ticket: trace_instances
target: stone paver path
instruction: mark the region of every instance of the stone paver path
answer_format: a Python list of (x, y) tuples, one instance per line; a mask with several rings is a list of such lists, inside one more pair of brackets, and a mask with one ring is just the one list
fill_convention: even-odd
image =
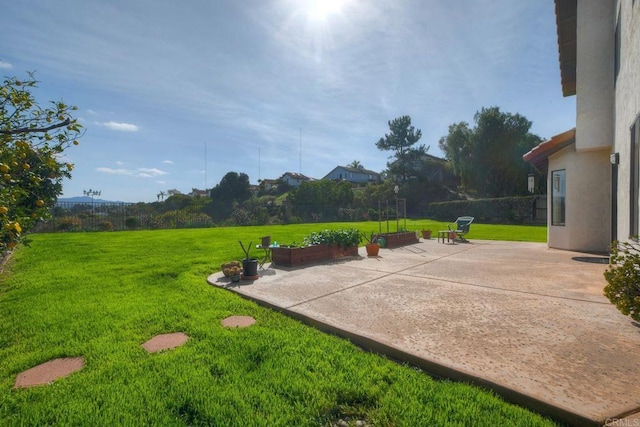
[(242, 328), (247, 327), (252, 325), (257, 321), (253, 317), (249, 316), (231, 316), (222, 320), (221, 323), (224, 327), (235, 327)]
[(81, 357), (76, 357), (72, 358), (60, 358), (51, 360), (24, 371), (17, 376), (14, 388), (24, 388), (48, 384), (59, 378), (65, 377), (83, 368), (84, 366), (84, 359)]
[(183, 345), (187, 341), (189, 337), (185, 334), (181, 332), (175, 332), (177, 333), (172, 333), (157, 335), (141, 345), (142, 347), (150, 353), (154, 353), (160, 351), (174, 348)]

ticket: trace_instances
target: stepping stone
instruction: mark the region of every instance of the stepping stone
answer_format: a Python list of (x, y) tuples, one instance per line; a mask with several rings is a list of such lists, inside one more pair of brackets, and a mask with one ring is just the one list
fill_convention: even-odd
[(81, 357), (76, 357), (72, 358), (62, 358), (54, 359), (36, 366), (17, 375), (14, 388), (24, 388), (41, 385), (48, 384), (59, 378), (65, 377), (83, 368), (84, 366), (84, 359)]
[(224, 327), (237, 327), (242, 328), (247, 327), (252, 325), (257, 321), (253, 317), (249, 316), (231, 316), (222, 320), (221, 322)]
[(141, 345), (145, 349), (150, 353), (158, 352), (158, 351), (170, 349), (181, 346), (186, 342), (189, 337), (185, 334), (181, 332), (176, 332), (178, 333), (173, 333), (157, 335)]

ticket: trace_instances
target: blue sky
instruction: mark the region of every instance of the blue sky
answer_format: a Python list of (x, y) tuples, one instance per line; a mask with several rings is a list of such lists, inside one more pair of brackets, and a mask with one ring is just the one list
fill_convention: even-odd
[(82, 195), (84, 189), (100, 189), (104, 199), (127, 201), (156, 201), (158, 192), (176, 189), (187, 194), (193, 188), (213, 188), (228, 171), (245, 172), (254, 184), (261, 178), (276, 178), (289, 170), (320, 179), (336, 166), (359, 160), (367, 169), (384, 170), (389, 153), (377, 150), (374, 143), (388, 131), (388, 120), (409, 114), (432, 155), (442, 156), (437, 143), (453, 122), (472, 122), (474, 113), (483, 107), (498, 106), (504, 111), (522, 114), (533, 122), (532, 132), (546, 139), (575, 125), (575, 98), (563, 98), (561, 92), (553, 0), (192, 0), (29, 0), (3, 2), (0, 18), (0, 74), (24, 76), (26, 71), (35, 71), (40, 84), (36, 94), (39, 101), (62, 100), (78, 107), (77, 116), (87, 128), (79, 146), (70, 148), (65, 156), (76, 165), (72, 181), (65, 181), (63, 198)]

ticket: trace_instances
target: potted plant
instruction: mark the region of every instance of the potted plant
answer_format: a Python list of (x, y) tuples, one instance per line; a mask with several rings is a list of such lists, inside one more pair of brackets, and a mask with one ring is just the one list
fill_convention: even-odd
[(368, 238), (365, 234), (364, 236), (367, 242), (365, 246), (367, 252), (367, 256), (373, 257), (374, 256), (378, 256), (379, 251), (380, 249), (380, 245), (377, 240), (378, 238), (376, 234), (372, 232)]
[(229, 277), (232, 282), (239, 282), (241, 275), (243, 270), (239, 261), (233, 261), (226, 263), (222, 264), (221, 269), (225, 277)]
[(433, 230), (426, 229), (422, 229), (421, 232), (423, 239), (431, 239), (432, 231)]
[(258, 258), (250, 258), (250, 250), (252, 246), (252, 242), (245, 248), (244, 244), (240, 241), (238, 241), (246, 257), (242, 260), (243, 274), (243, 278), (256, 278), (258, 275)]

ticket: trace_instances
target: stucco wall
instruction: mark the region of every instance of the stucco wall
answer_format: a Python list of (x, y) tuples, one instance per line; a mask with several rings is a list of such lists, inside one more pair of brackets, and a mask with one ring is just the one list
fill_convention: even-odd
[(548, 212), (551, 213), (552, 191), (551, 175), (552, 171), (564, 169), (566, 173), (566, 197), (565, 226), (553, 226), (549, 220), (548, 233), (548, 246), (552, 248), (590, 252), (606, 252), (610, 244), (610, 178), (609, 149), (582, 151), (576, 151), (577, 140), (575, 144), (570, 146), (549, 157), (548, 192)]
[(621, 55), (620, 70), (615, 89), (615, 142), (613, 151), (620, 153), (620, 159), (618, 185), (618, 240), (625, 240), (629, 235), (630, 196), (629, 190), (630, 184), (630, 128), (640, 112), (640, 1), (636, 0), (634, 5), (629, 1), (623, 1), (617, 0), (615, 11), (620, 16), (621, 36)]
[(612, 1), (592, 0), (580, 0), (577, 4), (577, 40), (576, 91), (577, 95), (576, 106), (576, 151), (598, 149), (613, 146), (614, 68), (614, 34), (615, 22), (614, 5)]

